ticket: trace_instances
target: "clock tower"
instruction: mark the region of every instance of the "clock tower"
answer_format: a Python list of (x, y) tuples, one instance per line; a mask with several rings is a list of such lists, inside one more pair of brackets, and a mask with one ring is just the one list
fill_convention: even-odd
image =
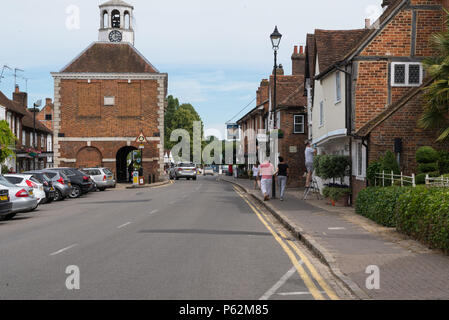
[(134, 46), (133, 14), (134, 7), (132, 5), (128, 4), (121, 0), (111, 0), (99, 6), (100, 10), (100, 19), (99, 40), (100, 42), (119, 43), (127, 42)]

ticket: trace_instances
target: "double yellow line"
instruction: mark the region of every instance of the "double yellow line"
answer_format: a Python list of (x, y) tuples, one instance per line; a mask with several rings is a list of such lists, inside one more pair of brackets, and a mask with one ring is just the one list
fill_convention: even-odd
[[(259, 219), (269, 231), (280, 245), (284, 251), (288, 256), (302, 279), (312, 295), (317, 300), (324, 300), (325, 298), (317, 287), (295, 255), (294, 252), (298, 255), (300, 259), (306, 266), (312, 276), (328, 296), (331, 300), (339, 300), (338, 296), (335, 293), (320, 275), (306, 256), (293, 241), (289, 240), (282, 231), (278, 230), (278, 234), (273, 230), (267, 221), (268, 219), (267, 215), (261, 211), (248, 200), (246, 196), (235, 187), (233, 188), (239, 196), (245, 201), (257, 216)], [(287, 241), (285, 242), (281, 239), (283, 238)]]

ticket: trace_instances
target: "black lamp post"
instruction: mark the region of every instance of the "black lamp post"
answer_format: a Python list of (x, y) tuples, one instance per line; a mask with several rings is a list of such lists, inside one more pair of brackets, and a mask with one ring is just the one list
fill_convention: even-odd
[[(272, 108), (273, 116), (273, 125), (274, 129), (277, 129), (276, 108), (277, 104), (276, 98), (277, 80), (277, 50), (278, 52), (280, 41), (281, 43), (282, 34), (280, 34), (276, 26), (274, 31), (270, 36), (274, 53), (274, 81), (273, 104)], [(275, 177), (273, 174), (272, 191), (272, 199), (276, 198), (276, 184)], [(274, 151), (273, 149), (272, 152)]]
[[(42, 103), (42, 100), (38, 100), (37, 102), (33, 104), (33, 146), (34, 150), (33, 152), (37, 150), (37, 146), (36, 125), (36, 107), (40, 107)], [(33, 161), (34, 170), (36, 170), (36, 156), (35, 158), (34, 156)]]

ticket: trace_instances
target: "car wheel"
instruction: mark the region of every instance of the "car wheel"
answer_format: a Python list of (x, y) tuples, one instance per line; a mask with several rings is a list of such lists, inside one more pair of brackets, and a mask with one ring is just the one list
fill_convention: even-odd
[(98, 190), (102, 192), (106, 190), (106, 188), (99, 188)]
[(193, 180), (196, 181), (197, 179), (197, 177), (194, 177)]
[(72, 192), (69, 197), (72, 198), (78, 198), (80, 197), (82, 192), (81, 193), (81, 188), (77, 185), (72, 185)]
[(179, 180), (179, 177), (176, 177), (176, 180)]
[(54, 201), (60, 201), (64, 199), (62, 196), (61, 192), (60, 191), (56, 189), (55, 192)]
[(4, 216), (3, 219), (4, 220), (9, 220), (13, 219), (16, 215), (16, 213), (11, 213), (9, 214)]

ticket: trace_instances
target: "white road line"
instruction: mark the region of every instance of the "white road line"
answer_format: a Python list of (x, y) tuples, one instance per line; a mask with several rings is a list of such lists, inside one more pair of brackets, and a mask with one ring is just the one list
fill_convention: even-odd
[(344, 230), (347, 228), (341, 227), (332, 227), (328, 228), (328, 230)]
[(153, 214), (157, 213), (159, 210), (157, 209), (152, 211), (151, 210), (150, 215)]
[(64, 252), (72, 248), (73, 248), (79, 244), (74, 244), (72, 245), (57, 251), (50, 254), (50, 256), (54, 256)]
[[(308, 292), (287, 292), (283, 293), (277, 293), (277, 295), (285, 296), (298, 295), (309, 295), (312, 293)], [(325, 293), (324, 291), (320, 291), (321, 293)]]
[[(294, 267), (291, 268), (279, 281), (262, 296), (259, 300), (267, 300), (273, 295), (274, 295), (277, 290), (284, 285), (287, 280), (294, 274), (296, 273), (296, 268)], [(302, 260), (298, 262), (301, 264), (303, 264)]]
[(120, 229), (131, 224), (131, 222), (128, 222), (124, 224), (117, 227), (117, 229)]

